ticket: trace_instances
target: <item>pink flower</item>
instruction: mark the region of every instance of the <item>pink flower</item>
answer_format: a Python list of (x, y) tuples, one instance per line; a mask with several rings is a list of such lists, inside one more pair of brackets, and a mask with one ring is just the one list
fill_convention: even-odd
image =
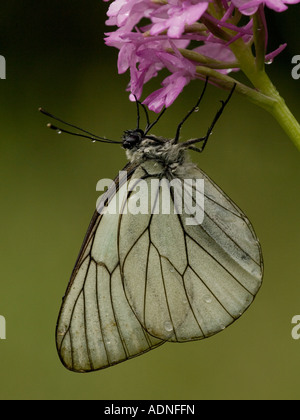
[(288, 6), (285, 5), (288, 4), (295, 4), (300, 2), (300, 0), (232, 0), (233, 4), (239, 9), (242, 14), (246, 15), (250, 15), (254, 14), (257, 10), (260, 4), (265, 5), (269, 8), (275, 10), (275, 11), (280, 12), (287, 10)]
[[(261, 51), (264, 61), (272, 61), (285, 47), (284, 44), (271, 53), (266, 54), (268, 38), (268, 33), (264, 13), (264, 5), (278, 12), (286, 10), (288, 4), (299, 4), (300, 0), (126, 0), (113, 0), (109, 7), (107, 25), (118, 27), (115, 31), (106, 34), (105, 44), (119, 49), (118, 62), (118, 72), (123, 73), (130, 70), (130, 83), (126, 89), (140, 99), (144, 84), (156, 76), (163, 69), (167, 69), (170, 73), (162, 82), (162, 87), (148, 96), (144, 102), (151, 110), (158, 112), (165, 106), (170, 106), (183, 89), (191, 80), (202, 76), (197, 73), (197, 66), (206, 66), (224, 74), (239, 70), (237, 60), (230, 47), (237, 39), (241, 39), (245, 45), (254, 43), (252, 14), (256, 13), (264, 29), (261, 33), (265, 37), (260, 41)], [(249, 18), (244, 17), (245, 22), (243, 27), (237, 20), (238, 15), (236, 9)], [(216, 18), (212, 10), (221, 10), (221, 4), (223, 8), (223, 16)], [(179, 49), (184, 49), (187, 54), (181, 53)], [(199, 53), (196, 57), (191, 53)]]
[(171, 47), (175, 48), (184, 48), (189, 44), (190, 40), (173, 40), (172, 45), (166, 36), (153, 38), (151, 37), (146, 38), (140, 33), (124, 33), (120, 27), (117, 31), (110, 33), (106, 39), (106, 44), (115, 47), (119, 49), (118, 64), (118, 69), (119, 73), (123, 73), (128, 69), (130, 69), (131, 80), (128, 89), (133, 94), (139, 99), (142, 93), (143, 85), (148, 82), (151, 78), (156, 77), (159, 71), (165, 67), (172, 73), (185, 73), (187, 81), (187, 74), (192, 75), (195, 73), (195, 66), (181, 56), (179, 53), (177, 58), (171, 54), (166, 52), (166, 49)]
[(113, 26), (124, 27), (128, 30), (130, 30), (144, 17), (149, 17), (150, 13), (160, 6), (155, 3), (148, 0), (114, 0), (111, 4), (108, 10), (107, 14), (109, 18), (105, 23), (109, 26)]
[(163, 88), (157, 90), (151, 94), (144, 100), (143, 104), (147, 105), (149, 109), (155, 112), (160, 112), (164, 106), (169, 107), (174, 101), (177, 97), (182, 91), (185, 85), (189, 83), (190, 79), (181, 75), (180, 71), (178, 73), (174, 73), (169, 76), (162, 82)]
[[(155, 77), (160, 69), (167, 68), (173, 76), (176, 75), (176, 77), (181, 76), (186, 80), (186, 85), (195, 75), (195, 65), (180, 55), (176, 56), (165, 51), (166, 47), (166, 42), (168, 47), (171, 47), (169, 41), (161, 41), (160, 44), (150, 43), (145, 47), (139, 49), (137, 54), (139, 62), (138, 68), (132, 66), (130, 89), (138, 98), (141, 96), (143, 84), (144, 84), (153, 77)], [(171, 83), (174, 88), (176, 83), (175, 83), (173, 78), (170, 79), (167, 77), (162, 84), (164, 87), (164, 91)], [(177, 93), (172, 101), (170, 93), (166, 99), (166, 103), (171, 104), (182, 90), (183, 86), (180, 91), (176, 89)], [(156, 113), (163, 107), (159, 108), (156, 108)], [(175, 43), (171, 46), (176, 49)], [(180, 82), (177, 87), (182, 84)]]
[(183, 90), (184, 86), (188, 84), (190, 80), (196, 78), (196, 66), (186, 59), (177, 51), (175, 45), (171, 45), (176, 53), (175, 55), (161, 51), (155, 54), (160, 63), (162, 63), (172, 74), (164, 79), (162, 83), (163, 88), (159, 89), (148, 96), (143, 103), (149, 107), (149, 109), (155, 112), (160, 112), (163, 106), (169, 107)]
[(168, 29), (168, 36), (172, 38), (179, 38), (184, 31), (186, 25), (191, 25), (199, 20), (207, 8), (209, 3), (204, 0), (170, 0), (167, 5), (162, 7), (158, 11), (151, 14), (154, 23), (150, 31), (150, 35), (156, 35)]

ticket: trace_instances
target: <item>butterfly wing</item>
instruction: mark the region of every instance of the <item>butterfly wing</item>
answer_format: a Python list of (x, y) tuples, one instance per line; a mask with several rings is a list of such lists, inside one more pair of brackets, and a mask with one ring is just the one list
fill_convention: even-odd
[[(262, 254), (259, 242), (249, 221), (243, 213), (210, 178), (194, 165), (190, 165), (185, 171), (184, 178), (204, 180), (204, 218), (201, 225), (187, 225), (186, 220), (193, 209), (183, 209), (182, 214), (149, 214), (142, 217), (128, 213), (121, 216), (119, 226), (119, 249), (121, 274), (127, 299), (144, 329), (153, 336), (163, 340), (181, 342), (205, 338), (217, 333), (232, 323), (249, 307), (261, 285), (263, 272)], [(140, 165), (148, 175), (147, 181), (150, 189), (151, 180), (160, 177), (164, 169), (152, 160)], [(160, 187), (153, 192), (157, 199), (163, 199)], [(138, 229), (132, 229), (138, 222)]]
[[(96, 211), (92, 219), (67, 289), (58, 319), (56, 334), (57, 349), (62, 362), (68, 369), (79, 372), (93, 371), (111, 366), (143, 353), (163, 343), (162, 341), (148, 334), (137, 319), (130, 306), (124, 293), (121, 277), (117, 243), (118, 237), (119, 214), (100, 214)], [(109, 208), (116, 196), (124, 194), (128, 180), (135, 174), (136, 167), (127, 164), (122, 173), (122, 177), (115, 180), (117, 190), (110, 188), (101, 198), (98, 210), (107, 203)]]

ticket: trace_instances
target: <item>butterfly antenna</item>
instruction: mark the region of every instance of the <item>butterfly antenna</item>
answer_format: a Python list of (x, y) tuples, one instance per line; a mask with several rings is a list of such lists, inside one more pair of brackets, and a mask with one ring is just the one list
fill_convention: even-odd
[(88, 135), (85, 135), (80, 133), (72, 132), (68, 130), (61, 128), (49, 123), (48, 125), (47, 123), (47, 127), (55, 131), (59, 134), (63, 133), (68, 134), (79, 137), (84, 138), (86, 138), (93, 141), (94, 142), (99, 142), (113, 144), (121, 144), (123, 143), (119, 141), (115, 141), (103, 138), (99, 138)]
[(108, 139), (104, 137), (101, 137), (81, 128), (75, 125), (69, 123), (51, 114), (42, 108), (39, 108), (39, 112), (47, 116), (68, 126), (76, 129), (86, 134), (81, 134), (72, 132), (58, 127), (54, 125), (50, 124), (46, 125), (50, 128), (54, 130), (58, 133), (65, 133), (73, 135), (80, 137), (87, 138), (93, 141), (97, 141), (107, 143), (122, 144), (122, 142), (120, 141), (116, 141)]

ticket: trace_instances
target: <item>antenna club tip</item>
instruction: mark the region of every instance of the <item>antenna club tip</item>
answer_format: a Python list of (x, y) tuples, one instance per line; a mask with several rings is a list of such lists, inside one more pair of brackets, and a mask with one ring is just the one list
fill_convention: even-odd
[(49, 124), (48, 122), (47, 127), (54, 130), (57, 130), (57, 127), (50, 123)]

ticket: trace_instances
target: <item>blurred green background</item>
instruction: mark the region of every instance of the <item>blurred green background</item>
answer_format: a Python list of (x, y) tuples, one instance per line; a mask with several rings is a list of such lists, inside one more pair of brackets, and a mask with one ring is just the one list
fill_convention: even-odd
[[(119, 139), (124, 129), (134, 128), (136, 120), (135, 105), (130, 103), (125, 89), (129, 75), (118, 76), (116, 66), (117, 50), (103, 46), (103, 38), (106, 4), (99, 0), (60, 0), (26, 1), (0, 0), (0, 52), (7, 60), (7, 80), (0, 80), (1, 196), (1, 253), (0, 314), (5, 316), (7, 324), (7, 340), (0, 340), (0, 399), (298, 399), (300, 395), (300, 341), (291, 339), (292, 317), (300, 313), (299, 238), (299, 153), (271, 116), (236, 94), (217, 126), (204, 155), (194, 154), (193, 159), (244, 211), (252, 222), (262, 244), (265, 266), (264, 284), (254, 303), (242, 318), (223, 332), (207, 340), (184, 344), (167, 344), (142, 356), (102, 371), (90, 374), (76, 374), (68, 371), (61, 365), (56, 353), (54, 334), (59, 307), (97, 199), (96, 184), (100, 178), (113, 178), (126, 163), (125, 152), (118, 146), (96, 144), (73, 137), (57, 135), (46, 128), (47, 119), (37, 112), (38, 107), (42, 106), (60, 117), (103, 136)], [(281, 14), (268, 13), (272, 48), (286, 41), (289, 46), (269, 69), (269, 74), (296, 117), (300, 118), (300, 82), (291, 78), (291, 57), (300, 53), (299, 21), (300, 4)], [(178, 123), (195, 101), (202, 87), (200, 82), (194, 81), (186, 89), (154, 131), (157, 135), (173, 136)], [(185, 139), (203, 135), (224, 93), (211, 86), (200, 110), (184, 127), (182, 134)], [(155, 81), (144, 91), (145, 95), (160, 84)]]

